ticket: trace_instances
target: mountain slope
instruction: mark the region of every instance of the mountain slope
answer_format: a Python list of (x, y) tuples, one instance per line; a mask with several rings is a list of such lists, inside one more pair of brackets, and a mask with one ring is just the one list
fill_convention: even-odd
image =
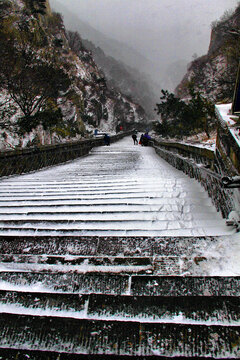
[(183, 79), (177, 87), (175, 93), (182, 98), (189, 96), (188, 87), (189, 83), (193, 83), (195, 88), (196, 89), (201, 91), (206, 96), (214, 101), (226, 101), (228, 102), (232, 100), (238, 65), (240, 54), (240, 5), (238, 5), (235, 11), (231, 14), (227, 16), (223, 16), (221, 19), (213, 24), (209, 49), (207, 54), (194, 60), (194, 61), (189, 64), (188, 70)]
[(101, 68), (106, 76), (107, 82), (109, 86), (114, 88), (124, 94), (128, 97), (132, 98), (135, 102), (139, 103), (145, 110), (150, 118), (152, 118), (155, 116), (154, 111), (154, 107), (157, 99), (153, 91), (149, 85), (149, 78), (143, 73), (141, 73), (137, 70), (128, 66), (117, 60), (111, 56), (107, 56), (104, 52), (100, 47), (96, 47), (93, 43), (87, 40), (83, 40), (84, 46), (92, 52), (95, 61)]
[(70, 11), (58, 1), (54, 0), (51, 0), (52, 7), (62, 14), (63, 14), (65, 26), (72, 31), (77, 31), (81, 36), (83, 42), (87, 49), (92, 51), (95, 61), (103, 70), (111, 86), (118, 89), (124, 94), (131, 97), (142, 105), (151, 118), (155, 115), (153, 110), (158, 98), (158, 94), (160, 90), (158, 85), (154, 82), (156, 78), (153, 80), (149, 74), (151, 68), (151, 74), (153, 70), (156, 74), (160, 72), (153, 63), (133, 48), (123, 43), (108, 37), (95, 29), (81, 19), (76, 15)]
[[(0, 33), (2, 45), (1, 49), (2, 60), (0, 70), (1, 81), (0, 94), (0, 110), (3, 121), (0, 122), (0, 133), (1, 137), (0, 146), (4, 148), (30, 145), (34, 143), (47, 144), (86, 137), (97, 127), (103, 131), (114, 131), (119, 123), (126, 129), (134, 127), (138, 124), (145, 127), (146, 119), (143, 108), (124, 96), (119, 91), (108, 88), (104, 75), (94, 61), (90, 52), (83, 46), (80, 36), (75, 34), (75, 38), (70, 38), (67, 34), (60, 14), (52, 13), (48, 3), (46, 14), (39, 13), (39, 8), (31, 9), (28, 4), (38, 4), (34, 1), (14, 1), (4, 0), (1, 4)], [(68, 83), (67, 87), (63, 90), (61, 80), (56, 74), (54, 81), (58, 83), (59, 91), (52, 89), (51, 94), (40, 103), (39, 98), (40, 94), (49, 91), (50, 83), (43, 71), (41, 77), (39, 71), (45, 67), (50, 75), (60, 73)], [(22, 107), (19, 99), (23, 101), (25, 94), (31, 100), (32, 106), (30, 112), (26, 113), (26, 106)], [(20, 93), (16, 85), (16, 78), (22, 86)], [(6, 108), (6, 104), (13, 107), (12, 113)], [(41, 87), (37, 88), (38, 82), (41, 82)], [(8, 65), (8, 59), (13, 66)], [(26, 83), (31, 91), (26, 89)], [(35, 92), (35, 98), (31, 95)]]
[(59, 1), (55, 0), (50, 0), (50, 3), (53, 9), (63, 14), (65, 26), (72, 31), (78, 31), (83, 38), (93, 42), (95, 46), (99, 46), (107, 55), (112, 56), (116, 59), (122, 61), (127, 65), (138, 69), (145, 72), (149, 69), (155, 67), (153, 63), (136, 50), (126, 44), (114, 39), (108, 37), (99, 31), (98, 31), (86, 22), (81, 19), (78, 15), (70, 11), (63, 5)]

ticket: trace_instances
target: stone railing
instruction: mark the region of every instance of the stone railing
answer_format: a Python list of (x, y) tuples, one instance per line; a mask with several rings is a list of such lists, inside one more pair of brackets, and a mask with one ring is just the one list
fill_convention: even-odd
[[(214, 163), (214, 157), (212, 160), (212, 155), (210, 155), (211, 159), (204, 159), (202, 149), (199, 149), (201, 155), (200, 157), (196, 151), (196, 157), (195, 159), (192, 153), (192, 146), (189, 152), (189, 157), (186, 157), (187, 153), (187, 148), (183, 150), (182, 148), (182, 144), (179, 144), (181, 153), (184, 151), (184, 156), (179, 153), (175, 150), (179, 148), (174, 143), (174, 150), (171, 143), (169, 146), (166, 145), (153, 140), (152, 145), (155, 149), (157, 154), (161, 156), (165, 160), (173, 166), (178, 169), (182, 171), (189, 176), (198, 180), (208, 193), (211, 198), (213, 203), (218, 211), (221, 211), (223, 217), (227, 218), (230, 212), (234, 210), (238, 210), (237, 205), (236, 197), (239, 196), (239, 189), (227, 189), (223, 187), (220, 175), (213, 171), (208, 167), (212, 167)], [(168, 151), (166, 148), (168, 147)], [(199, 161), (201, 158), (201, 162)]]
[(191, 159), (192, 159), (197, 163), (203, 164), (205, 166), (213, 170), (214, 169), (215, 161), (215, 156), (214, 151), (209, 149), (197, 147), (192, 145), (184, 144), (175, 142), (159, 141), (153, 140), (153, 145), (167, 150), (186, 158)]
[[(0, 153), (0, 177), (26, 173), (46, 167), (62, 163), (88, 154), (93, 147), (104, 145), (103, 135), (102, 137), (68, 143), (53, 145), (22, 149), (5, 151)], [(122, 138), (131, 134), (133, 132), (124, 132), (126, 133), (121, 133), (111, 136), (111, 142), (115, 142)]]

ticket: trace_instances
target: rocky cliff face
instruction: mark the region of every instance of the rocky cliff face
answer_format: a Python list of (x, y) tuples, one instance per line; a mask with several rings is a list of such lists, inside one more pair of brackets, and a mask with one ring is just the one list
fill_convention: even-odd
[(78, 69), (81, 69), (80, 74), (77, 70), (76, 75), (78, 79), (78, 87), (82, 88), (84, 103), (82, 115), (83, 121), (89, 125), (107, 131), (107, 130), (114, 131), (117, 125), (120, 124), (126, 129), (140, 125), (140, 128), (146, 122), (145, 117), (145, 113), (142, 107), (132, 101), (117, 90), (107, 85), (107, 81), (103, 72), (99, 69), (94, 60), (90, 51), (86, 50), (79, 34), (75, 32), (68, 31), (67, 36), (69, 45), (72, 51), (77, 55), (78, 61)]
[(155, 117), (154, 108), (157, 98), (154, 93), (151, 86), (150, 87), (151, 82), (150, 78), (145, 74), (117, 60), (111, 56), (107, 56), (103, 50), (99, 47), (96, 47), (91, 41), (83, 39), (84, 46), (92, 52), (94, 59), (98, 65), (103, 71), (105, 75), (107, 80), (107, 84), (112, 88), (117, 90), (143, 107), (147, 114), (151, 119)]
[[(60, 69), (67, 75), (71, 82), (67, 91), (60, 90), (54, 105), (51, 98), (51, 110), (54, 106), (55, 115), (57, 108), (62, 114), (62, 125), (51, 126), (47, 123), (40, 123), (30, 131), (20, 134), (15, 132), (17, 119), (24, 115), (23, 110), (7, 87), (2, 86), (0, 96), (0, 111), (5, 120), (0, 122), (0, 148), (30, 145), (34, 142), (51, 143), (77, 139), (88, 136), (97, 128), (103, 131), (114, 132), (119, 123), (126, 129), (132, 127), (143, 126), (146, 122), (146, 115), (142, 108), (116, 90), (108, 88), (104, 75), (94, 61), (91, 53), (83, 46), (80, 36), (75, 33), (67, 33), (60, 15), (51, 11), (48, 1), (22, 0), (15, 1), (3, 0), (2, 5), (1, 28), (4, 35), (8, 30), (13, 42), (13, 49), (17, 50), (24, 45), (25, 53), (31, 54), (37, 61)], [(12, 113), (3, 109), (6, 99), (12, 107)], [(41, 4), (46, 5), (43, 15), (38, 7), (35, 14), (34, 7)], [(31, 113), (32, 119), (36, 114), (36, 110)], [(49, 98), (44, 107), (49, 106)], [(8, 37), (3, 38), (8, 42)], [(40, 97), (36, 97), (36, 103)], [(18, 65), (17, 70), (21, 72)], [(38, 108), (40, 114), (42, 109)]]
[(185, 98), (189, 96), (188, 87), (189, 83), (193, 83), (196, 90), (200, 90), (205, 96), (214, 101), (224, 101), (228, 102), (232, 100), (238, 65), (240, 53), (240, 5), (238, 5), (235, 11), (231, 14), (224, 16), (218, 21), (213, 24), (212, 28), (211, 39), (208, 52), (205, 56), (200, 57), (196, 59), (189, 64), (187, 72), (183, 79), (177, 87), (175, 91), (176, 95), (181, 98)]

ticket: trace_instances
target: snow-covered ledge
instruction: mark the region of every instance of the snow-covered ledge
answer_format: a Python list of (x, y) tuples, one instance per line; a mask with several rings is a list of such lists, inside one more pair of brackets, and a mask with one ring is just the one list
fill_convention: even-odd
[(226, 104), (216, 105), (216, 113), (218, 118), (221, 123), (229, 128), (229, 130), (233, 136), (239, 147), (240, 145), (240, 123), (239, 116), (233, 115), (231, 114), (232, 104), (230, 103), (231, 104)]
[(222, 162), (222, 171), (227, 175), (233, 176), (234, 175), (240, 175), (240, 125), (239, 116), (231, 115), (232, 103), (228, 104), (215, 105), (216, 110), (216, 114), (219, 122), (217, 139), (216, 146), (216, 154), (220, 162)]

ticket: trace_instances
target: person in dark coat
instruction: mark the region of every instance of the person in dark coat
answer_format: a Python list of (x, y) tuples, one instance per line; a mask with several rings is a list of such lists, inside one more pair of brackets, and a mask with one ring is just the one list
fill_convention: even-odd
[(133, 134), (132, 137), (134, 144), (135, 146), (135, 144), (138, 145), (137, 135), (135, 134)]
[(149, 140), (151, 140), (151, 139), (150, 135), (146, 132), (142, 137), (142, 145), (144, 146), (148, 146)]
[(104, 143), (106, 146), (110, 146), (110, 136), (107, 134), (105, 134), (104, 137)]

